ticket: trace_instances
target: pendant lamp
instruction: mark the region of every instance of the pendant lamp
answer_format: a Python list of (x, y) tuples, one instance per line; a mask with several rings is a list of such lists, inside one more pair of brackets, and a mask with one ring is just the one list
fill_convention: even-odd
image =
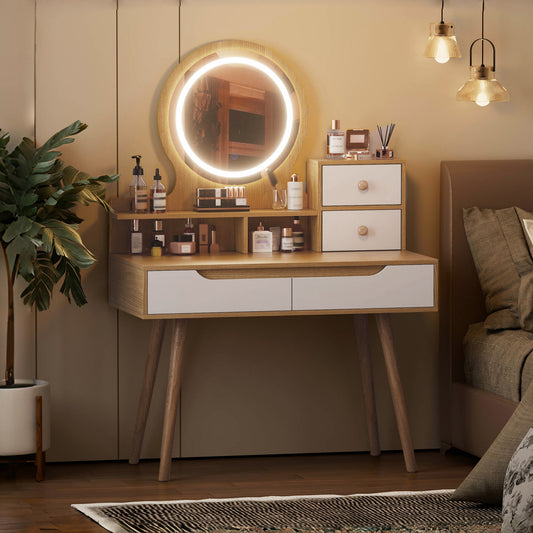
[[(486, 106), (491, 102), (502, 102), (509, 101), (509, 95), (507, 90), (495, 79), (495, 47), (491, 40), (484, 38), (484, 21), (485, 1), (482, 0), (482, 37), (473, 41), (470, 47), (470, 78), (457, 92), (456, 100), (473, 102), (482, 107)], [(472, 66), (472, 51), (474, 46), (477, 42), (481, 42), (481, 65), (477, 66)], [(492, 46), (493, 57), (492, 66), (485, 66), (484, 61), (484, 47), (486, 41)]]
[(455, 35), (455, 28), (453, 24), (444, 22), (443, 14), (444, 8), (444, 0), (442, 0), (441, 9), (441, 19), (439, 23), (430, 23), (430, 34), (423, 57), (433, 58), (439, 63), (445, 63), (451, 58), (460, 58), (461, 56)]

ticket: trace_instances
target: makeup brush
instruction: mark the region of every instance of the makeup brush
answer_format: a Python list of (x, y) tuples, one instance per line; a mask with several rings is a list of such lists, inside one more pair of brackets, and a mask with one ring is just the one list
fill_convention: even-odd
[(278, 181), (273, 171), (268, 168), (267, 168), (262, 171), (261, 172), (261, 176), (264, 178), (268, 178), (274, 189), (276, 189)]

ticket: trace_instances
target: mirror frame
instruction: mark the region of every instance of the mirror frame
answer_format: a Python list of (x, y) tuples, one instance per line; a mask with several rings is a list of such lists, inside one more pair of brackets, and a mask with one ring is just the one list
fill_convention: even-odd
[(177, 176), (181, 176), (185, 173), (193, 173), (196, 178), (203, 178), (210, 182), (232, 184), (245, 184), (261, 179), (260, 172), (242, 178), (222, 177), (209, 173), (202, 174), (187, 163), (180, 153), (181, 146), (175, 146), (178, 141), (175, 127), (171, 122), (171, 117), (175, 116), (178, 98), (179, 87), (183, 85), (186, 75), (192, 67), (205, 61), (207, 57), (220, 52), (237, 54), (241, 52), (244, 57), (257, 56), (257, 59), (265, 58), (279, 69), (291, 84), (296, 96), (296, 103), (299, 109), (295, 113), (298, 130), (290, 149), (284, 149), (285, 159), (277, 161), (271, 169), (281, 174), (285, 173), (290, 174), (296, 158), (301, 148), (307, 129), (307, 109), (302, 88), (295, 76), (287, 66), (268, 49), (261, 45), (252, 42), (239, 40), (227, 40), (210, 43), (197, 49), (185, 57), (169, 75), (161, 93), (158, 109), (158, 127), (160, 139), (165, 152), (174, 167)]

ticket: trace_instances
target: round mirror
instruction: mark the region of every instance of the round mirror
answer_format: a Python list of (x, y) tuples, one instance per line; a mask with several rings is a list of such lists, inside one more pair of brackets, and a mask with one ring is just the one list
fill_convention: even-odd
[(202, 177), (218, 183), (244, 183), (257, 180), (265, 168), (276, 170), (286, 166), (289, 172), (303, 140), (306, 114), (303, 94), (295, 77), (284, 64), (269, 51), (260, 45), (242, 41), (222, 41), (202, 47), (185, 58), (170, 75), (162, 92), (159, 104), (158, 121), (159, 131), (164, 150), (176, 169), (176, 174), (185, 167)]

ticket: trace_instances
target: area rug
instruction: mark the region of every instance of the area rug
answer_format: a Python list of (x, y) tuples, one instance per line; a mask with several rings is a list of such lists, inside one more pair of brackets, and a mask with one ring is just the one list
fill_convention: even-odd
[(72, 506), (109, 531), (115, 533), (234, 533), (238, 532), (255, 533), (361, 533), (378, 532), (401, 533), (495, 533), (501, 531), (501, 508), (470, 502), (449, 500), (452, 490), (418, 492), (396, 492), (343, 496), (330, 495), (318, 496), (276, 497), (148, 502), (90, 504), (76, 504)]

